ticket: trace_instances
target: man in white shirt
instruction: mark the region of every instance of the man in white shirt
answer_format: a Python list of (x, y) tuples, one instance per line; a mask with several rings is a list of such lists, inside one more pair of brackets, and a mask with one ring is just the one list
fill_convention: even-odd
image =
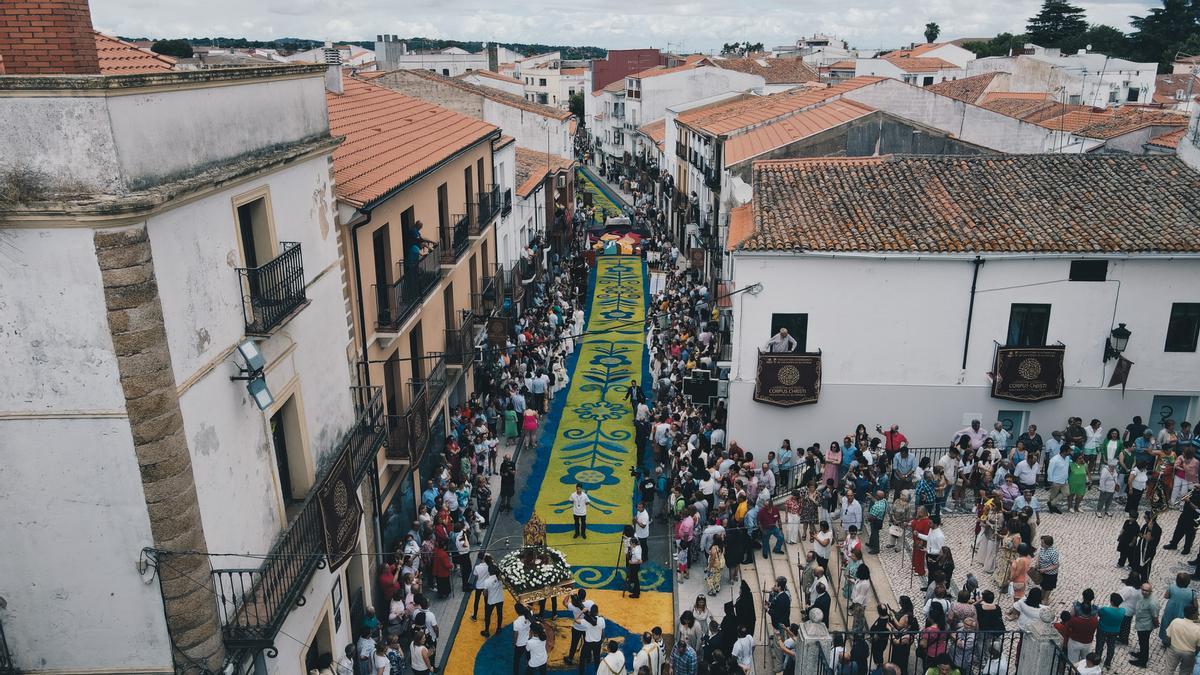
[(583, 641), (587, 624), (583, 617), (595, 603), (586, 599), (586, 589), (579, 589), (574, 595), (570, 596), (567, 602), (567, 609), (571, 612), (573, 619), (571, 631), (571, 641), (568, 654), (563, 661), (568, 665), (573, 665), (576, 650)]
[(964, 436), (968, 438), (971, 448), (977, 450), (983, 445), (984, 440), (988, 434), (982, 430), (979, 420), (971, 420), (970, 426), (960, 430), (954, 436), (952, 441), (953, 445), (957, 446), (960, 439)]
[(941, 527), (941, 521), (940, 516), (935, 515), (931, 517), (931, 528), (928, 534), (923, 534), (919, 532), (915, 532), (917, 537), (926, 542), (926, 553), (930, 576), (934, 570), (940, 570), (939, 566), (938, 568), (941, 551), (945, 544), (945, 535)]
[(827, 567), (831, 551), (832, 535), (827, 522), (823, 521), (820, 524), (820, 529), (815, 535), (813, 541), (813, 551), (820, 566)]
[(1102, 671), (1100, 656), (1094, 652), (1090, 652), (1085, 658), (1074, 664), (1079, 675), (1101, 675)]
[(647, 544), (650, 533), (650, 527), (651, 519), (644, 502), (639, 502), (637, 506), (634, 522), (634, 535), (639, 542), (641, 547), (641, 555), (644, 560), (647, 555)]
[(583, 616), (584, 634), (584, 641), (579, 663), (579, 671), (584, 672), (587, 663), (600, 664), (600, 653), (606, 621), (598, 612), (598, 607), (593, 603)]
[(574, 534), (573, 538), (586, 538), (586, 518), (590, 501), (589, 497), (583, 490), (582, 483), (577, 483), (575, 491), (569, 498), (572, 504), (572, 511), (574, 519)]
[(754, 671), (753, 657), (754, 653), (754, 643), (753, 636), (748, 634), (746, 625), (739, 626), (739, 638), (735, 641), (730, 653), (737, 661), (742, 670), (749, 675), (753, 675)]
[(512, 625), (514, 642), (513, 663), (513, 675), (518, 675), (524, 670), (527, 659), (527, 652), (526, 647), (530, 634), (531, 621), (528, 616), (529, 612), (525, 606), (518, 602), (515, 607), (517, 618)]
[(988, 437), (992, 439), (997, 449), (1002, 457), (1007, 457), (1007, 452), (1012, 433), (1005, 429), (1002, 423), (998, 421), (994, 423), (993, 429), (988, 433)]
[(723, 448), (725, 444), (725, 430), (722, 428), (714, 428), (710, 435), (710, 444), (714, 447), (719, 445)]
[(635, 598), (640, 597), (640, 568), (643, 561), (641, 538), (634, 536), (627, 546), (627, 583), (631, 591), (628, 597)]
[(485, 628), (480, 634), (486, 638), (491, 636), (490, 630), (492, 612), (497, 613), (497, 633), (503, 626), (503, 611), (504, 589), (499, 577), (499, 569), (493, 565), (489, 567), (489, 576), (485, 583), (486, 598), (485, 615)]
[(844, 532), (848, 532), (850, 527), (854, 527), (857, 532), (861, 530), (863, 522), (863, 514), (862, 505), (855, 498), (853, 490), (847, 490), (845, 495), (841, 501), (841, 511), (840, 518), (841, 526)]

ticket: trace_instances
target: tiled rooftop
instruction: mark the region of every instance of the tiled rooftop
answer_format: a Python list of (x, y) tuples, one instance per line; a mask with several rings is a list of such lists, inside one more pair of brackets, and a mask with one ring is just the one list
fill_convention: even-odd
[(690, 70), (694, 70), (698, 68), (711, 65), (710, 61), (705, 58), (691, 60), (681, 65), (669, 68), (659, 65), (629, 76), (635, 79), (643, 80), (659, 76)]
[(762, 76), (767, 84), (794, 84), (818, 81), (820, 75), (798, 58), (747, 58), (714, 59), (713, 64), (721, 68)]
[(95, 31), (95, 42), (101, 75), (120, 75), (174, 70), (175, 59), (138, 48), (135, 45)]
[(487, 70), (472, 70), (455, 77), (454, 79), (464, 79), (469, 76), (475, 75), (512, 84), (522, 84), (522, 82), (513, 77), (508, 76)]
[(677, 117), (677, 121), (695, 130), (714, 135), (726, 134), (789, 115), (801, 110), (838, 97), (842, 94), (884, 80), (880, 77), (856, 77), (826, 88), (817, 89), (791, 90), (763, 97), (755, 97), (684, 112)]
[(664, 118), (644, 125), (639, 128), (639, 132), (654, 141), (660, 148), (663, 147), (665, 140), (665, 128), (666, 120)]
[[(1165, 74), (1156, 76), (1155, 91), (1153, 98), (1154, 103), (1169, 105), (1180, 102), (1185, 102), (1189, 95), (1194, 96), (1200, 94), (1200, 78), (1189, 74)], [(1183, 94), (1177, 97), (1176, 93)]]
[(516, 165), (515, 169), (517, 186), (516, 192), (519, 197), (527, 197), (542, 183), (548, 173), (556, 173), (561, 170), (569, 170), (574, 164), (573, 160), (517, 146), (516, 151)]
[(959, 69), (957, 65), (939, 58), (923, 57), (913, 57), (899, 56), (895, 57), (885, 56), (884, 59), (890, 63), (907, 72), (913, 73), (920, 72), (935, 72), (941, 70)]
[(726, 246), (726, 251), (733, 251), (747, 238), (753, 233), (753, 204), (746, 204), (730, 209), (730, 215)]
[(1162, 148), (1176, 149), (1183, 138), (1187, 130), (1186, 128), (1181, 128), (1175, 131), (1160, 135), (1150, 140), (1147, 144)]
[(1101, 113), (1082, 111), (1075, 111), (1039, 122), (1041, 126), (1052, 129), (1068, 131), (1078, 136), (1106, 140), (1152, 126), (1170, 126), (1187, 127), (1188, 117), (1178, 112), (1129, 107), (1123, 107)]
[(925, 88), (926, 90), (965, 102), (974, 104), (978, 102), (988, 87), (996, 77), (997, 73), (993, 72), (963, 78), (936, 83)]
[(746, 133), (728, 138), (723, 147), (724, 166), (729, 167), (806, 137), (828, 130), (852, 120), (868, 115), (874, 111), (870, 107), (844, 99), (838, 99), (821, 106), (800, 112), (780, 120), (757, 127)]
[(345, 78), (343, 95), (326, 93), (331, 134), (346, 138), (333, 154), (337, 196), (356, 205), (366, 204), (413, 179), (461, 150), (484, 140), (499, 132), (493, 125), (371, 83), (352, 78)]
[(393, 71), (422, 78), (431, 81), (446, 84), (484, 97), (500, 103), (549, 118), (564, 121), (570, 117), (571, 113), (560, 108), (528, 101), (524, 97), (494, 88), (474, 84), (421, 69)]
[(1011, 252), (1101, 253), (1110, 252), (1200, 252), (1200, 175), (1173, 156), (1079, 155), (1048, 154), (969, 157), (884, 157), (845, 159), (829, 158), (756, 162), (754, 166), (754, 233), (740, 246), (740, 250), (925, 252), (930, 253)]

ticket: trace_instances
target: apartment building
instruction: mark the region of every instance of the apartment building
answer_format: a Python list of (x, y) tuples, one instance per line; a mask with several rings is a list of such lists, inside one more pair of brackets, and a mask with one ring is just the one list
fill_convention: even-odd
[(377, 479), (381, 509), (405, 528), (383, 528), (383, 550), (395, 550), (396, 538), (414, 520), (422, 483), (430, 478), (449, 429), (449, 411), (474, 389), (473, 351), (484, 318), (497, 296), (495, 222), (503, 207), (494, 161), (493, 142), (500, 139), (500, 130), (492, 124), (397, 92), (374, 83), (347, 76), (340, 91), (327, 94), (330, 130), (345, 139), (333, 155), (338, 230), (352, 339), (348, 352), (361, 385), (382, 388), (388, 443)]
[(58, 0), (51, 9), (62, 19), (51, 32), (42, 21), (46, 2), (9, 2), (1, 35), (0, 115), (7, 129), (0, 167), (6, 189), (0, 233), (4, 253), (4, 300), (0, 305), (0, 347), (9, 358), (0, 395), (1, 480), (0, 617), (13, 668), (25, 673), (138, 672), (300, 673), (352, 643), (351, 627), (361, 618), (378, 543), (372, 524), (378, 512), (368, 480), (384, 442), (382, 391), (351, 385), (330, 160), (338, 144), (325, 116), (325, 66), (303, 65), (173, 72), (132, 51), (118, 76), (102, 71), (86, 0)]

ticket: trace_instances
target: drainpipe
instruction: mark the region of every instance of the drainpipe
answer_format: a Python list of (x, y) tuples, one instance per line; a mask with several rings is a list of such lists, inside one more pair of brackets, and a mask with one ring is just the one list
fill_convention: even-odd
[[(354, 264), (355, 289), (358, 319), (360, 327), (360, 347), (361, 351), (363, 386), (371, 386), (368, 357), (368, 347), (359, 251), (357, 243), (357, 232), (362, 227), (371, 223), (373, 212), (370, 210), (364, 211), (359, 209), (356, 216), (348, 224), (350, 228), (350, 243)], [(371, 478), (372, 498), (374, 505), (373, 527), (375, 534), (375, 552), (377, 564), (381, 563), (383, 559), (381, 518), (382, 514), (382, 502), (378, 476), (378, 458), (372, 460)]]
[(976, 295), (977, 281), (980, 268), (985, 262), (980, 256), (976, 256), (973, 261), (973, 273), (965, 335), (961, 369), (966, 370), (973, 315), (974, 304)]

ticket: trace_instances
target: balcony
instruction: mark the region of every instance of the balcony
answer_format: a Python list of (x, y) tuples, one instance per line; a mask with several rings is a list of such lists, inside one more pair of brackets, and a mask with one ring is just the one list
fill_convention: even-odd
[(411, 263), (396, 263), (401, 280), (391, 285), (375, 286), (378, 305), (376, 326), (378, 330), (397, 329), (424, 300), (437, 283), (441, 273), (440, 266), (440, 242), (418, 261)]
[[(324, 478), (320, 477), (306, 498), (297, 517), (290, 523), (272, 547), (268, 558), (258, 568), (229, 568), (212, 570), (214, 589), (220, 600), (219, 611), (225, 645), (228, 649), (255, 648), (273, 650), (274, 639), (293, 608), (304, 603), (304, 593), (315, 571), (326, 566), (325, 545), (320, 504), (315, 495)], [(340, 443), (337, 453), (338, 458), (348, 454), (355, 485), (359, 484), (375, 463), (375, 454), (386, 441), (386, 429), (380, 388), (352, 387), (357, 416), (353, 426)]]
[(266, 335), (308, 302), (306, 296), (301, 245), (296, 242), (280, 242), (282, 252), (272, 260), (258, 267), (237, 269), (241, 288), (246, 334), (251, 335)]
[(471, 364), (474, 358), (475, 336), (479, 324), (478, 315), (472, 310), (463, 310), (461, 322), (458, 328), (446, 330), (446, 348), (448, 352), (445, 356), (447, 363), (465, 367)]
[(460, 258), (470, 245), (470, 231), (471, 227), (469, 215), (461, 214), (453, 216), (451, 224), (440, 228), (442, 251), (441, 264), (452, 265)]
[(477, 202), (474, 204), (476, 215), (472, 230), (472, 235), (478, 235), (491, 221), (499, 211), (501, 206), (501, 196), (498, 185), (490, 185), (485, 192), (477, 194)]
[(429, 352), (425, 361), (424, 368), (429, 370), (428, 375), (422, 379), (414, 378), (409, 381), (414, 400), (418, 398), (419, 394), (423, 391), (430, 405), (434, 406), (445, 392), (447, 383), (446, 361), (444, 353), (439, 352)]
[(511, 188), (504, 190), (503, 197), (503, 203), (501, 212), (502, 216), (506, 216), (510, 214), (512, 210), (512, 205), (513, 201), (512, 196), (512, 189)]

